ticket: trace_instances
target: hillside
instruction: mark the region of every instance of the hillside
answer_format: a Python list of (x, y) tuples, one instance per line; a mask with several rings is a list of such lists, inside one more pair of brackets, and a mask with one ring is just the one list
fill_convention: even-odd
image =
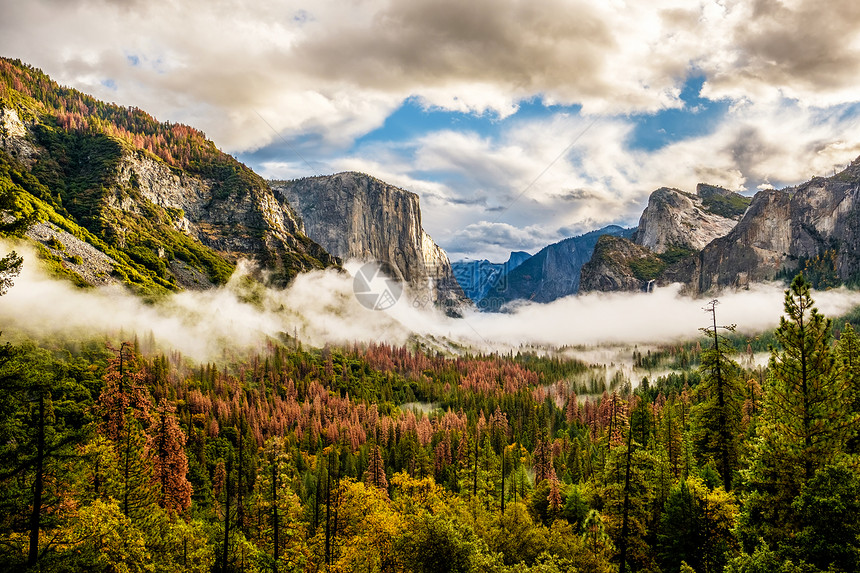
[[(269, 271), (275, 283), (285, 284), (299, 272), (336, 265), (338, 261), (306, 236), (290, 205), (275, 198), (264, 181), (251, 170), (220, 150), (202, 133), (188, 126), (158, 121), (141, 110), (104, 103), (75, 90), (60, 86), (40, 71), (18, 61), (0, 58), (0, 185), (18, 193), (20, 211), (37, 212), (44, 224), (30, 235), (55, 271), (82, 284), (119, 282), (155, 292), (225, 283), (239, 259), (250, 259)], [(83, 242), (105, 255), (89, 257), (90, 249), (77, 243)]]

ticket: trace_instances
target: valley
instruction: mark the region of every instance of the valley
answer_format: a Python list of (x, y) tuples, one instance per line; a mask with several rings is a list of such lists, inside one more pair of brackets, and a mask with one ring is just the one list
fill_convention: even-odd
[[(418, 194), (356, 170), (285, 180), (263, 178), (192, 127), (157, 120), (143, 110), (106, 103), (58, 83), (24, 62), (0, 57), (0, 326), (0, 569), (27, 571), (340, 571), (554, 573), (563, 571), (624, 572), (850, 571), (857, 569), (860, 409), (860, 292), (855, 290), (859, 165), (782, 190), (763, 189), (751, 197), (703, 182), (693, 193), (663, 186), (652, 193), (637, 226), (606, 225), (526, 252), (511, 249), (507, 262), (453, 261), (425, 229)], [(361, 274), (369, 262), (385, 272)]]

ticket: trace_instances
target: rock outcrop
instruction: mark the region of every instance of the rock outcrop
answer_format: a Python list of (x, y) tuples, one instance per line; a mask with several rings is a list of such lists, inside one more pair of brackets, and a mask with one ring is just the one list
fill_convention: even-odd
[(466, 301), (465, 295), (454, 277), (448, 256), (423, 229), (418, 195), (388, 184), (368, 175), (352, 172), (346, 172), (328, 176), (311, 177), (292, 181), (272, 181), (270, 186), (281, 200), (294, 206), (308, 235), (331, 253), (343, 259), (355, 259), (378, 262), (407, 283), (418, 306), (429, 302), (445, 306), (456, 306)]
[(506, 275), (505, 280), (494, 286), (483, 299), (487, 310), (498, 310), (506, 303), (516, 300), (528, 300), (536, 302), (550, 302), (559, 298), (578, 293), (580, 288), (580, 275), (583, 265), (590, 260), (600, 237), (607, 235), (630, 237), (635, 230), (616, 226), (610, 226), (576, 237), (572, 237), (546, 247)]
[(289, 204), (275, 196), (271, 189), (261, 181), (259, 185), (251, 185), (242, 193), (223, 193), (217, 183), (173, 170), (142, 152), (124, 153), (117, 167), (116, 184), (108, 195), (108, 202), (112, 207), (141, 214), (140, 199), (161, 207), (174, 214), (171, 224), (179, 231), (194, 238), (234, 262), (242, 258), (251, 260), (271, 271), (280, 272), (285, 280), (291, 279), (296, 273), (338, 264), (336, 260), (322, 247), (307, 237), (299, 219)]
[(675, 189), (659, 188), (650, 195), (648, 205), (640, 218), (639, 225), (633, 241), (637, 244), (646, 247), (654, 253), (663, 253), (672, 248), (699, 251), (716, 238), (724, 236), (731, 231), (737, 223), (738, 216), (728, 217), (708, 209), (708, 204), (713, 204), (721, 198), (734, 195), (741, 196), (712, 186), (700, 185), (696, 196)]
[(31, 166), (39, 154), (36, 146), (32, 143), (28, 128), (21, 119), (16, 109), (0, 106), (0, 148), (25, 165)]
[[(170, 167), (151, 154), (108, 136), (97, 134), (75, 134), (56, 143), (37, 117), (25, 124), (16, 109), (0, 106), (0, 151), (3, 163), (20, 175), (15, 186), (48, 203), (41, 208), (56, 211), (55, 219), (70, 229), (79, 225), (92, 233), (86, 241), (52, 225), (37, 226), (29, 237), (43, 245), (47, 256), (60, 257), (47, 241), (80, 252), (71, 259), (59, 261), (78, 281), (94, 285), (117, 282), (172, 289), (209, 287), (228, 278), (231, 266), (241, 258), (256, 262), (276, 284), (285, 284), (299, 272), (340, 264), (337, 260), (306, 236), (297, 217), (288, 204), (276, 198), (264, 181), (249, 170), (242, 189), (224, 190), (224, 180), (203, 177)], [(46, 187), (29, 171), (38, 169), (41, 174), (49, 172), (51, 188)], [(90, 240), (90, 250), (79, 244)], [(80, 148), (97, 150), (83, 154)], [(105, 271), (106, 260), (114, 266)], [(98, 152), (98, 160), (87, 159)]]
[(622, 237), (606, 235), (601, 237), (596, 244), (591, 260), (582, 266), (580, 292), (647, 291), (655, 280), (662, 261), (650, 250)]
[(699, 183), (696, 195), (669, 188), (661, 188), (652, 192), (632, 241), (606, 239), (599, 243), (591, 263), (582, 269), (582, 291), (645, 290), (677, 282), (684, 283), (687, 291), (695, 291), (700, 269), (699, 253), (710, 243), (732, 231), (749, 204), (751, 199), (719, 187)]

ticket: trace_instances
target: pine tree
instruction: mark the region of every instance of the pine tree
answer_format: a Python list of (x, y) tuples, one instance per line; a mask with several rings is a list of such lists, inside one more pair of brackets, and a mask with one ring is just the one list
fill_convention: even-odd
[[(852, 415), (856, 416), (860, 415), (860, 339), (851, 324), (846, 322), (838, 342), (836, 350), (839, 376), (847, 394), (847, 405)], [(854, 431), (849, 434), (848, 451), (854, 454), (860, 453), (860, 436)]]
[(47, 352), (31, 346), (15, 347), (8, 344), (0, 347), (0, 477), (0, 530), (19, 530), (22, 539), (28, 539), (27, 566), (36, 566), (52, 543), (43, 544), (41, 533), (57, 524), (62, 516), (59, 510), (64, 492), (68, 486), (59, 476), (63, 471), (63, 460), (74, 455), (74, 446), (85, 438), (81, 426), (83, 405), (74, 402), (87, 392), (66, 375), (65, 369), (53, 360)]
[(150, 426), (150, 441), (149, 445), (153, 466), (153, 478), (161, 486), (160, 505), (169, 512), (184, 512), (190, 507), (191, 501), (192, 487), (187, 478), (188, 462), (184, 449), (186, 436), (179, 426), (175, 416), (175, 406), (162, 399)]
[(719, 335), (718, 329), (723, 328), (733, 332), (735, 326), (717, 326), (716, 311), (717, 300), (712, 300), (706, 309), (712, 316), (713, 325), (702, 329), (712, 341), (712, 346), (701, 354), (701, 364), (702, 382), (696, 389), (701, 401), (691, 409), (692, 426), (696, 429), (693, 438), (696, 449), (702, 459), (703, 464), (712, 461), (718, 469), (726, 491), (731, 491), (734, 473), (738, 464), (738, 443), (741, 436), (741, 414), (743, 398), (743, 388), (740, 382), (740, 374), (738, 365), (728, 357), (734, 351), (729, 342)]
[(147, 508), (157, 497), (153, 487), (153, 479), (150, 440), (144, 429), (152, 424), (151, 401), (144, 385), (145, 381), (144, 373), (138, 369), (137, 362), (130, 342), (123, 342), (118, 350), (111, 348), (115, 353), (109, 361), (108, 368), (103, 378), (104, 384), (99, 400), (97, 409), (102, 418), (101, 431), (113, 442), (120, 476), (115, 496), (124, 515), (133, 519), (144, 518)]
[(817, 470), (831, 462), (844, 449), (857, 418), (844, 407), (847, 400), (847, 385), (839, 375), (830, 343), (831, 321), (819, 313), (811, 296), (810, 285), (799, 274), (785, 294), (785, 312), (775, 333), (781, 349), (771, 349), (770, 370), (750, 466), (745, 473), (748, 494), (744, 517), (747, 525), (744, 532), (753, 537), (761, 536), (773, 546), (793, 535), (798, 525), (796, 512), (791, 504)]
[(364, 481), (368, 484), (387, 491), (388, 483), (385, 472), (385, 465), (381, 455), (381, 451), (378, 445), (375, 444), (371, 446), (371, 453), (367, 469), (363, 477)]

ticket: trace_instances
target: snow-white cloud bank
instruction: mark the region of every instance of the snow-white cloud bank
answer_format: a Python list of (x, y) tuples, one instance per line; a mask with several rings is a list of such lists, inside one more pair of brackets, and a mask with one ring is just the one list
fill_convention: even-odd
[[(649, 294), (595, 294), (565, 298), (546, 305), (525, 303), (502, 315), (467, 311), (463, 318), (451, 318), (434, 309), (424, 308), (405, 292), (394, 307), (384, 311), (368, 310), (353, 295), (353, 278), (346, 272), (329, 271), (301, 274), (287, 290), (257, 288), (251, 303), (241, 278), (242, 268), (227, 286), (202, 292), (185, 291), (150, 304), (118, 287), (82, 290), (46, 276), (32, 253), (24, 248), (25, 268), (8, 293), (0, 298), (0, 323), (33, 336), (60, 336), (103, 335), (116, 341), (120, 336), (153, 336), (162, 347), (177, 350), (196, 360), (216, 360), (226, 355), (262, 348), (267, 338), (296, 333), (304, 342), (317, 346), (358, 341), (404, 344), (411, 335), (449, 340), (484, 350), (515, 348), (525, 345), (548, 347), (603, 344), (655, 344), (696, 337), (699, 329), (710, 321), (703, 309), (707, 300), (681, 296), (676, 288), (665, 288)], [(719, 298), (718, 319), (721, 324), (736, 323), (741, 331), (754, 332), (775, 327), (782, 313), (783, 289), (775, 285), (758, 285), (750, 290), (725, 293)], [(835, 317), (860, 304), (860, 293), (841, 289), (814, 294), (821, 312)]]

